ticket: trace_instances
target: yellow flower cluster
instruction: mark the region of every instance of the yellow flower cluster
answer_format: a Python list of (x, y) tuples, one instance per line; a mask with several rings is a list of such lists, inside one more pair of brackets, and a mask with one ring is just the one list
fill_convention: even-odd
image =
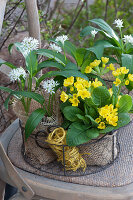
[(109, 105), (107, 105), (101, 108), (99, 108), (99, 116), (100, 114), (99, 119), (98, 117), (95, 121), (99, 124), (98, 127), (100, 129), (104, 129), (106, 128), (106, 124), (112, 125), (113, 126), (117, 126), (118, 118), (118, 109), (113, 107), (113, 105), (111, 104)]
[(67, 87), (73, 85), (74, 81), (74, 77), (70, 77), (64, 80), (64, 86)]
[(114, 65), (112, 63), (106, 68), (108, 68), (112, 71), (116, 70), (115, 69)]
[(133, 76), (131, 75), (132, 74), (128, 75), (128, 79), (124, 79), (126, 74), (128, 74), (129, 70), (130, 69), (126, 69), (126, 67), (121, 67), (119, 68), (118, 68), (112, 72), (113, 76), (116, 77), (117, 77), (115, 81), (113, 83), (117, 86), (121, 85), (119, 84), (125, 85), (129, 85), (129, 79), (128, 81), (129, 77)]
[(84, 100), (85, 98), (89, 98), (91, 97), (91, 93), (90, 91), (94, 88), (101, 86), (102, 86), (102, 83), (96, 78), (91, 84), (91, 81), (88, 81), (82, 78), (78, 77), (76, 77), (76, 81), (74, 83), (74, 77), (70, 77), (64, 80), (64, 85), (65, 87), (69, 87), (70, 89), (70, 93), (72, 94), (67, 95), (63, 90), (60, 96), (61, 101), (66, 102), (69, 98), (69, 102), (72, 103), (72, 106), (78, 106), (78, 105), (80, 102), (78, 98), (80, 97), (80, 98)]
[(99, 66), (101, 62), (101, 60), (94, 60), (94, 61), (90, 63), (90, 65), (86, 67), (85, 72), (86, 73), (91, 73), (92, 69), (95, 67)]
[(97, 77), (95, 80), (96, 81), (93, 81), (91, 85), (95, 88), (97, 87), (102, 86), (102, 82), (98, 81)]
[(112, 72), (113, 76), (115, 76), (116, 78), (116, 76), (128, 74), (129, 70), (130, 69), (126, 69), (126, 67), (121, 67), (119, 68), (118, 68), (114, 71)]

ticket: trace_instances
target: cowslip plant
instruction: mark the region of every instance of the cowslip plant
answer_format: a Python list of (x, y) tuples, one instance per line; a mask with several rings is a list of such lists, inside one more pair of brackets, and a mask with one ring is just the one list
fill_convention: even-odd
[(112, 62), (115, 62), (119, 64), (121, 66), (125, 66), (129, 69), (129, 73), (131, 74), (133, 73), (133, 69), (132, 65), (133, 61), (133, 39), (132, 35), (123, 35), (122, 30), (123, 26), (124, 28), (123, 22), (124, 24), (123, 20), (119, 19), (116, 19), (114, 22), (114, 26), (115, 24), (119, 31), (119, 37), (118, 35), (111, 27), (110, 25), (106, 23), (103, 19), (97, 18), (99, 19), (93, 19), (88, 21), (96, 25), (99, 28), (97, 28), (93, 26), (88, 26), (83, 29), (80, 34), (82, 38), (88, 35), (92, 35), (95, 30), (96, 35), (97, 34), (99, 33), (101, 34), (105, 37), (104, 38), (103, 40), (97, 40), (94, 45), (93, 47), (90, 47), (86, 49), (94, 53), (97, 59), (99, 59), (104, 56), (105, 57), (109, 57), (111, 56), (107, 54), (107, 52), (111, 52), (113, 53), (111, 54), (116, 56), (116, 59)]
[[(104, 134), (117, 129), (124, 126), (130, 122), (130, 117), (128, 113), (131, 111), (132, 105), (132, 100), (131, 96), (121, 94), (121, 86), (126, 85), (126, 76), (129, 70), (121, 67), (119, 71), (120, 71), (119, 76), (121, 83), (117, 84), (117, 80), (113, 82), (112, 88), (107, 89), (97, 78), (92, 81), (88, 81), (82, 78), (78, 77), (75, 78), (72, 76), (64, 80), (64, 89), (61, 94), (60, 98), (63, 103), (61, 105), (61, 109), (64, 116), (64, 122), (62, 126), (67, 129), (66, 141), (69, 146), (76, 146), (87, 142), (92, 139), (97, 138), (100, 134)], [(112, 72), (116, 72), (116, 70)]]

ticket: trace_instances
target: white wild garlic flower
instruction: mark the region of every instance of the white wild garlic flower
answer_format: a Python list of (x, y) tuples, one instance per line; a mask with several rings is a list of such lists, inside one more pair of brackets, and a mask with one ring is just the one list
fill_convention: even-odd
[(51, 43), (50, 46), (51, 49), (56, 51), (57, 53), (62, 51), (61, 47), (60, 47), (56, 45)]
[(21, 47), (23, 48), (23, 53), (26, 57), (31, 51), (36, 50), (39, 48), (39, 41), (37, 39), (30, 37), (25, 37), (21, 43)]
[(116, 19), (113, 24), (116, 24), (116, 28), (117, 26), (120, 30), (123, 26), (123, 21), (120, 19)]
[(54, 91), (56, 86), (60, 85), (59, 84), (58, 82), (53, 80), (54, 79), (49, 79), (51, 80), (47, 80), (43, 81), (42, 86), (46, 92), (50, 93), (51, 94), (55, 93), (55, 91)]
[(123, 41), (126, 43), (129, 43), (133, 45), (133, 37), (130, 35), (124, 35)]
[(57, 42), (60, 41), (64, 46), (64, 43), (67, 39), (68, 41), (68, 36), (66, 35), (61, 35), (63, 36), (58, 36), (55, 41)]
[(94, 36), (99, 32), (95, 30), (95, 29), (91, 31), (91, 32), (92, 37), (96, 37)]
[(20, 80), (20, 76), (22, 76), (25, 80), (27, 76), (25, 71), (21, 66), (20, 68), (14, 69), (13, 69), (10, 71), (8, 76), (9, 76), (11, 81), (14, 82), (18, 80), (19, 82)]

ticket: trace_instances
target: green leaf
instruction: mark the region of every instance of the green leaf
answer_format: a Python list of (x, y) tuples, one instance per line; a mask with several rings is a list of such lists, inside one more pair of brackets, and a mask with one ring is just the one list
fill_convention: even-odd
[[(77, 128), (76, 129), (73, 122), (69, 127), (69, 128), (66, 135), (66, 141), (67, 145), (71, 146), (75, 146), (85, 143), (89, 140), (86, 134), (86, 126), (82, 126), (82, 130)], [(76, 125), (77, 127), (77, 122)], [(79, 125), (80, 127), (80, 124)]]
[(86, 35), (91, 35), (91, 31), (93, 31), (95, 29), (96, 31), (100, 31), (100, 29), (98, 29), (91, 26), (89, 26), (85, 27), (80, 33), (80, 36), (83, 37), (88, 36)]
[(128, 70), (129, 68), (129, 73), (131, 73), (132, 75), (133, 71), (133, 55), (126, 54), (122, 54), (122, 66), (125, 66)]
[(1, 58), (0, 61), (0, 67), (3, 63), (4, 64), (11, 68), (12, 69), (16, 69), (17, 67), (11, 63), (3, 60)]
[(64, 71), (52, 71), (48, 72), (41, 76), (38, 80), (38, 85), (45, 79), (49, 77), (56, 76), (71, 77), (71, 76), (84, 78), (84, 79), (88, 80), (88, 77), (80, 72), (75, 70), (66, 70)]
[(78, 114), (76, 114), (77, 118), (82, 121), (89, 124), (88, 120), (82, 115)]
[(132, 100), (131, 96), (127, 95), (123, 95), (120, 99), (119, 101), (119, 105), (118, 103), (119, 107), (118, 112), (121, 113), (126, 113), (130, 111), (132, 107)]
[(37, 126), (44, 116), (45, 115), (45, 111), (41, 108), (38, 109), (33, 112), (32, 113), (29, 117), (26, 123), (25, 128), (25, 138), (27, 141), (28, 138)]
[(76, 51), (76, 61), (79, 67), (80, 66), (81, 66), (84, 60), (85, 56), (87, 52), (88, 51), (84, 48), (78, 48)]
[(39, 64), (38, 63), (37, 70), (38, 71), (39, 71), (44, 68), (50, 67), (54, 67), (61, 70), (64, 70), (64, 66), (62, 64), (52, 61), (48, 60), (50, 61), (47, 60), (45, 61), (44, 61)]
[(116, 129), (117, 129), (126, 125), (130, 122), (130, 117), (128, 113), (119, 113), (118, 116), (118, 122), (116, 127), (113, 128)]
[(112, 126), (107, 126), (105, 129), (101, 130), (100, 131), (101, 134), (109, 133), (110, 132), (116, 128)]
[(117, 41), (119, 41), (120, 40), (118, 36), (110, 26), (102, 19), (98, 18), (99, 19), (95, 19), (89, 20), (89, 21), (96, 24), (104, 31), (105, 31), (106, 36), (108, 37), (112, 37)]
[[(22, 54), (26, 59), (27, 55), (28, 54), (25, 54), (24, 50), (21, 43), (19, 42), (18, 42), (14, 43), (14, 44), (18, 51), (22, 53)], [(13, 48), (13, 45), (12, 46)]]
[(8, 111), (8, 105), (11, 95), (12, 94), (9, 94), (4, 103), (4, 105), (7, 111)]
[(11, 89), (7, 87), (0, 86), (0, 90), (2, 90), (9, 93), (13, 92), (14, 90)]
[(13, 91), (12, 90), (11, 95), (18, 95), (33, 99), (38, 102), (42, 105), (43, 105), (44, 101), (44, 97), (43, 96), (39, 94), (34, 92), (22, 91)]
[(86, 136), (87, 134), (88, 139), (90, 139), (90, 140), (98, 137), (99, 135), (99, 130), (95, 128), (90, 128), (92, 129), (88, 129), (86, 132)]
[(72, 123), (75, 128), (82, 131), (85, 130), (87, 130), (92, 126), (88, 124), (84, 124), (83, 122), (78, 122), (80, 121)]
[(56, 61), (64, 65), (66, 64), (66, 61), (64, 55), (61, 54), (49, 49), (40, 49), (36, 51), (37, 54), (45, 56), (49, 58), (55, 59)]
[(74, 59), (75, 57), (76, 48), (75, 45), (73, 45), (70, 41), (66, 40), (64, 43), (64, 47), (61, 42), (58, 41), (58, 42), (54, 39), (50, 39), (50, 41), (54, 42), (56, 44), (61, 47), (61, 48), (65, 50), (65, 52), (66, 52), (72, 56)]
[(119, 87), (114, 84), (113, 83), (112, 89), (114, 97), (115, 96), (117, 96), (119, 88)]
[(71, 106), (68, 106), (63, 109), (63, 113), (66, 119), (72, 122), (79, 120), (78, 119), (76, 115), (79, 114), (83, 115), (83, 113), (79, 108)]
[(93, 91), (92, 96), (92, 100), (95, 101), (93, 102), (100, 105), (100, 107), (105, 105), (109, 103), (108, 102), (110, 98), (110, 94), (107, 88), (103, 86), (102, 86), (95, 88)]
[(78, 69), (77, 65), (71, 62), (70, 62), (68, 63), (67, 63), (63, 70), (66, 70), (64, 71), (69, 70), (74, 70), (78, 71)]
[(91, 119), (92, 127), (97, 127), (98, 125), (98, 123), (89, 115), (85, 115), (85, 117), (89, 119), (90, 121)]
[(37, 64), (38, 66), (37, 56), (34, 51), (31, 51), (26, 58), (26, 65), (27, 71), (31, 74), (29, 75), (34, 76), (32, 75), (37, 73)]
[(12, 52), (12, 48), (13, 50), (14, 43), (12, 43), (8, 46), (8, 50), (11, 55)]
[(69, 41), (65, 41), (64, 45), (65, 51), (69, 54), (70, 54), (75, 58), (76, 51), (76, 47)]
[(95, 54), (98, 59), (102, 59), (100, 58), (104, 55), (103, 54), (105, 48), (121, 49), (117, 47), (116, 47), (109, 42), (105, 40), (100, 40), (98, 41), (97, 41), (93, 47), (89, 48), (86, 49), (90, 51), (91, 51)]

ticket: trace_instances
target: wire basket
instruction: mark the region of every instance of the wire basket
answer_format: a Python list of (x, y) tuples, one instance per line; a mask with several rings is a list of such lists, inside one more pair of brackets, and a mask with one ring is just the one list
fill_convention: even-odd
[[(80, 145), (77, 147), (79, 155), (80, 155), (83, 160), (80, 160), (81, 163), (79, 167), (75, 168), (74, 169), (70, 167), (70, 164), (68, 167), (68, 159), (75, 159), (76, 156), (77, 155), (73, 154), (73, 157), (66, 159), (66, 155), (68, 156), (69, 153), (68, 150), (70, 148), (68, 145), (64, 145), (50, 144), (49, 143), (45, 141), (48, 135), (51, 131), (60, 126), (48, 126), (47, 131), (45, 130), (41, 130), (39, 131), (35, 134), (31, 136), (33, 140), (34, 140), (36, 144), (36, 148), (43, 149), (44, 153), (44, 160), (48, 160), (50, 161), (44, 164), (41, 164), (38, 162), (33, 161), (30, 157), (25, 154), (24, 147), (24, 145), (22, 145), (22, 153), (25, 161), (34, 168), (46, 173), (52, 174), (60, 176), (82, 176), (91, 174), (96, 173), (100, 171), (105, 169), (114, 163), (115, 160), (117, 160), (119, 153), (119, 145), (116, 132), (111, 132), (104, 135), (97, 139), (94, 139), (87, 143)], [(102, 152), (103, 153), (108, 151), (108, 147), (109, 149), (110, 154), (109, 158), (104, 155), (104, 161), (101, 165), (97, 160), (102, 160)], [(59, 148), (61, 150), (62, 154), (62, 159), (59, 159), (59, 158), (53, 149), (57, 149)], [(111, 138), (112, 139), (111, 148), (107, 145), (104, 144), (107, 143), (107, 138)], [(48, 151), (52, 151), (52, 156), (53, 156), (52, 159), (46, 159), (51, 156), (47, 154)], [(97, 151), (99, 147), (103, 143), (104, 143), (103, 148), (99, 153)], [(91, 151), (94, 147), (98, 147), (95, 149), (95, 153)], [(87, 149), (92, 152), (84, 152), (88, 150)], [(95, 157), (95, 163), (93, 159), (91, 159)], [(78, 161), (74, 160), (74, 163)], [(89, 155), (90, 153), (90, 157), (89, 159)], [(99, 159), (100, 155), (101, 157), (100, 159)], [(117, 148), (117, 153), (116, 151)]]

